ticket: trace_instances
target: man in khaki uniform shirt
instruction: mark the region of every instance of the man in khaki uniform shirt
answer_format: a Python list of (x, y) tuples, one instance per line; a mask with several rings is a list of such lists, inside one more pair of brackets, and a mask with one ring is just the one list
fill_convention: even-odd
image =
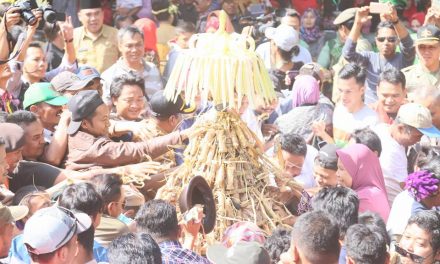
[(419, 92), (420, 88), (426, 86), (431, 86), (438, 87), (440, 84), (440, 29), (433, 25), (427, 25), (420, 28), (417, 33), (417, 39), (415, 42), (417, 55), (419, 59), (419, 64), (410, 66), (402, 70), (406, 78), (406, 85), (408, 92), (408, 99), (411, 101), (415, 92)]
[(74, 44), (79, 64), (86, 64), (95, 68), (101, 73), (115, 63), (119, 57), (119, 53), (117, 41), (117, 31), (116, 29), (103, 24), (104, 20), (104, 15), (100, 1), (94, 0), (80, 0), (80, 10), (78, 13), (79, 19), (83, 26), (75, 29), (74, 32)]

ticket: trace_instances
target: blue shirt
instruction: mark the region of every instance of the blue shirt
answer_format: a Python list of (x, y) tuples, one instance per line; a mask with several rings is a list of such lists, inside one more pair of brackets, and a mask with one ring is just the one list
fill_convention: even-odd
[[(24, 244), (23, 240), (23, 236), (24, 235), (20, 234), (13, 239), (11, 245), (8, 257), (13, 258), (22, 262), (23, 263), (31, 263), (31, 260), (26, 247)], [(108, 262), (107, 251), (107, 249), (100, 245), (98, 242), (94, 241), (93, 249), (93, 253), (94, 257), (97, 262)]]

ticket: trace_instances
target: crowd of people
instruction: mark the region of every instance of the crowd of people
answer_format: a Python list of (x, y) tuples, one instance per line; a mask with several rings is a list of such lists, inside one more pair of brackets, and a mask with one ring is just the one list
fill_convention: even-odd
[[(440, 263), (440, 128), (440, 8), (435, 1), (383, 0), (379, 14), (371, 8), (369, 0), (332, 1), (304, 0), (279, 1), (205, 0), (53, 0), (49, 6), (30, 0), (0, 0), (0, 117), (0, 263), (151, 263), (227, 263), (248, 264), (327, 263), (375, 264), (396, 263)], [(200, 234), (203, 215), (200, 210), (193, 220), (185, 219), (174, 201), (159, 200), (155, 195), (168, 179), (163, 173), (152, 175), (146, 164), (155, 161), (175, 170), (185, 162), (184, 150), (200, 117), (217, 108), (209, 101), (185, 102), (183, 95), (172, 101), (167, 100), (164, 90), (179, 57), (193, 47), (195, 34), (214, 34), (220, 27), (221, 10), (227, 13), (226, 30), (228, 34), (252, 36), (256, 43), (255, 52), (267, 69), (277, 96), (273, 101), (258, 100), (252, 105), (245, 96), (238, 109), (233, 109), (261, 142), (260, 147), (282, 170), (282, 177), (295, 180), (303, 188), (300, 196), (267, 178), (267, 184), (279, 191), (272, 197), (284, 205), (294, 217), (293, 224), (282, 223), (270, 233), (263, 232), (256, 222), (238, 221), (228, 227), (220, 240), (208, 245)], [(146, 175), (143, 188), (123, 181), (126, 174)]]

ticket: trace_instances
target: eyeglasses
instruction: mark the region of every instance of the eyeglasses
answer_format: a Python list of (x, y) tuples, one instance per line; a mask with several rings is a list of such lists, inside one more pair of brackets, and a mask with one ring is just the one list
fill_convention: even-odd
[(78, 223), (78, 221), (73, 212), (65, 208), (58, 206), (56, 207), (65, 213), (71, 218), (74, 220), (72, 224), (73, 225), (69, 227), (69, 230), (61, 241), (57, 244), (55, 248), (58, 248), (66, 243), (66, 239), (67, 240), (71, 238), (70, 234), (75, 234), (77, 229)]
[(391, 43), (395, 43), (397, 41), (397, 37), (395, 36), (391, 36), (389, 37), (378, 37), (375, 39), (379, 42), (384, 42), (386, 40)]
[(395, 246), (395, 251), (400, 255), (404, 257), (408, 257), (409, 258), (415, 263), (423, 263), (423, 262), (425, 259), (425, 257), (419, 256), (415, 254), (411, 253), (406, 250), (402, 248), (397, 244)]

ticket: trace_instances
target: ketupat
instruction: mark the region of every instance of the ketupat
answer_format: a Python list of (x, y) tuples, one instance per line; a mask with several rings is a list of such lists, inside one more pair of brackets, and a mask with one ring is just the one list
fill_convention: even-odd
[[(269, 185), (272, 177), (281, 188), (285, 183), (281, 176), (282, 172), (278, 166), (263, 154), (262, 143), (240, 118), (235, 109), (239, 109), (244, 95), (248, 98), (250, 107), (261, 102), (270, 103), (276, 96), (270, 78), (260, 59), (254, 53), (255, 44), (250, 37), (233, 38), (224, 31), (225, 21), (225, 14), (222, 10), (220, 17), (220, 30), (213, 34), (201, 34), (191, 39), (190, 50), (185, 52), (180, 56), (167, 84), (165, 91), (167, 99), (175, 99), (183, 90), (186, 102), (193, 102), (196, 95), (200, 95), (202, 101), (212, 101), (216, 107), (199, 118), (194, 126), (194, 133), (189, 136), (189, 145), (184, 152), (184, 162), (182, 166), (168, 175), (166, 185), (159, 190), (156, 198), (176, 197), (193, 176), (198, 175), (205, 177), (215, 196), (217, 211), (216, 226), (213, 233), (209, 234), (208, 240), (220, 239), (225, 229), (235, 221), (250, 221), (256, 223), (268, 233), (279, 224), (284, 224), (293, 218), (284, 205), (274, 199), (280, 189)], [(301, 186), (292, 180), (288, 185), (298, 199), (301, 194)]]
[[(200, 175), (206, 178), (208, 183), (211, 187), (217, 201), (217, 224), (213, 235), (216, 239), (220, 238), (225, 228), (235, 221), (250, 221), (256, 223), (268, 232), (276, 226), (284, 223), (291, 215), (283, 205), (274, 200), (275, 194), (268, 189), (270, 176), (276, 178), (278, 183), (283, 182), (281, 175), (281, 169), (271, 160), (263, 154), (258, 146), (258, 140), (235, 112), (231, 111), (222, 111), (215, 114), (213, 119), (201, 117), (203, 122), (197, 122), (195, 130), (195, 137), (190, 136), (190, 146), (195, 143), (201, 145), (197, 148), (187, 148), (184, 153), (184, 165), (179, 169), (174, 171), (168, 178), (166, 185), (159, 191), (158, 198), (164, 198), (162, 193), (167, 194), (173, 191), (178, 195), (179, 187), (183, 187), (194, 175)], [(288, 182), (297, 197), (301, 195), (301, 186), (294, 182)], [(207, 138), (210, 138), (215, 135), (209, 145), (205, 143)], [(222, 153), (219, 149), (222, 144), (226, 148)], [(200, 161), (203, 161), (203, 166), (200, 166)], [(207, 161), (207, 157), (214, 157)], [(203, 127), (206, 129), (198, 129)], [(206, 132), (198, 132), (201, 130)], [(238, 140), (241, 136), (242, 140)]]
[[(194, 102), (197, 95), (201, 95), (201, 99), (206, 101), (211, 98), (215, 105), (221, 104), (224, 107), (239, 108), (243, 96), (248, 96), (251, 107), (255, 105), (257, 97), (263, 98), (266, 103), (277, 97), (276, 96), (272, 82), (261, 60), (254, 51), (255, 47), (255, 41), (250, 37), (242, 35), (238, 36), (227, 33), (224, 27), (227, 14), (220, 12), (220, 29), (215, 33), (195, 34), (189, 43), (190, 48), (181, 54), (178, 58), (165, 88), (165, 96), (170, 100), (176, 100), (183, 90), (186, 102)], [(238, 93), (238, 100), (235, 100)]]

